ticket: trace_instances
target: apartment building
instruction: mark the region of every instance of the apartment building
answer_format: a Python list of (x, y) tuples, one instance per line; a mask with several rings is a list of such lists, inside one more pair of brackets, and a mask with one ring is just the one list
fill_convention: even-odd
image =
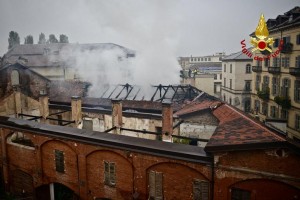
[(182, 68), (180, 77), (182, 78), (181, 81), (182, 84), (189, 84), (213, 96), (220, 97), (221, 92), (222, 70), (222, 63), (221, 61), (225, 54), (224, 52), (220, 53), (217, 53), (213, 55), (208, 56), (184, 57), (180, 57), (178, 61)]
[[(253, 108), (252, 113), (262, 121), (273, 124), (286, 124), (286, 127), (281, 125), (277, 127), (287, 134), (287, 136), (299, 141), (300, 139), (300, 7), (295, 7), (283, 15), (279, 15), (274, 19), (267, 20), (267, 25), (269, 32), (269, 37), (273, 38), (274, 42), (272, 46), (272, 53), (255, 51), (254, 58), (270, 56), (270, 59), (258, 60), (260, 59), (254, 59), (252, 69), (252, 86), (251, 107)], [(276, 51), (280, 53), (276, 56)]]
[(251, 91), (252, 73), (251, 69), (252, 59), (247, 56), (241, 52), (237, 52), (223, 58), (222, 63), (222, 70), (223, 80), (222, 85), (221, 96), (222, 100), (226, 102), (231, 105), (232, 105), (245, 112), (250, 112), (251, 96)]

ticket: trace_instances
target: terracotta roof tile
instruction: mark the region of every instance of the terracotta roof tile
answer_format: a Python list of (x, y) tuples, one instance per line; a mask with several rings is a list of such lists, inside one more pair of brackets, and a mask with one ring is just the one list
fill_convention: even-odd
[(180, 116), (193, 113), (196, 112), (207, 109), (211, 107), (213, 107), (219, 103), (220, 103), (219, 101), (211, 100), (203, 100), (205, 101), (197, 102), (192, 102), (188, 104), (181, 109), (175, 113), (175, 115)]
[(267, 143), (286, 142), (285, 138), (281, 136), (270, 130), (262, 124), (247, 116), (243, 113), (235, 109), (228, 105), (224, 104), (214, 110), (213, 113), (220, 121), (220, 123), (215, 132), (210, 139), (206, 147), (208, 148), (212, 147), (221, 146), (230, 146), (248, 144)]

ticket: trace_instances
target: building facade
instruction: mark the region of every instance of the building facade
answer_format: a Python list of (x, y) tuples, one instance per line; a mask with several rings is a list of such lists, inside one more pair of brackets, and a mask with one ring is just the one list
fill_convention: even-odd
[(181, 84), (190, 84), (195, 87), (213, 96), (220, 97), (221, 91), (222, 72), (221, 71), (221, 61), (225, 54), (226, 53), (217, 53), (214, 55), (209, 56), (185, 57), (179, 57), (179, 63), (182, 67), (181, 74)]
[[(286, 124), (286, 128), (279, 128), (291, 138), (298, 140), (300, 139), (300, 27), (299, 22), (300, 10), (298, 6), (282, 15), (280, 15), (275, 19), (268, 19), (267, 24), (270, 35), (275, 41), (272, 47), (273, 51), (270, 59), (266, 59), (262, 61), (257, 60), (253, 60), (253, 68), (251, 105), (253, 114), (261, 120), (272, 123), (281, 123)], [(264, 55), (256, 51), (254, 56), (266, 57), (268, 55)], [(273, 55), (278, 49), (280, 45), (282, 48), (277, 56)]]
[(252, 74), (251, 65), (253, 60), (241, 52), (238, 52), (225, 57), (224, 57), (222, 61), (222, 78), (223, 76), (222, 84), (221, 99), (231, 105), (232, 105), (245, 112), (250, 112), (251, 100), (251, 96)]

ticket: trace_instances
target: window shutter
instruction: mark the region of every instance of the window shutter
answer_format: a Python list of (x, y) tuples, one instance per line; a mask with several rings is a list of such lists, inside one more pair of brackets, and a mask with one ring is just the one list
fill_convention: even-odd
[(208, 200), (209, 198), (209, 182), (207, 181), (201, 181), (201, 200)]
[(149, 174), (149, 196), (150, 200), (152, 196), (153, 199), (155, 196), (155, 173), (154, 171), (150, 171)]
[(111, 185), (115, 185), (116, 183), (116, 174), (115, 167), (115, 163), (110, 163), (110, 174), (109, 179), (110, 177), (110, 183)]
[(156, 200), (162, 200), (163, 198), (163, 173), (159, 172), (156, 172), (155, 179), (155, 186)]
[(108, 185), (109, 183), (109, 163), (105, 161), (104, 162), (104, 166), (105, 164), (104, 169), (104, 183)]
[(193, 199), (195, 200), (199, 200), (201, 197), (201, 185), (199, 180), (194, 180), (193, 183)]

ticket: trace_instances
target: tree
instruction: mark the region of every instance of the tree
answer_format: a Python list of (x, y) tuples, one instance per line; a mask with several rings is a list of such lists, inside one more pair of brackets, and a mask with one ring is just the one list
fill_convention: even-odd
[(49, 38), (48, 42), (51, 43), (58, 43), (58, 41), (54, 34), (50, 34), (49, 37)]
[(69, 43), (68, 38), (66, 35), (62, 34), (60, 36), (60, 41), (58, 42), (63, 43)]
[(31, 35), (29, 35), (25, 37), (24, 45), (25, 44), (33, 44), (34, 43), (33, 38), (33, 36)]
[(16, 45), (19, 45), (20, 43), (20, 38), (17, 32), (11, 31), (9, 33), (8, 43), (9, 43), (8, 49), (10, 49)]
[(39, 39), (38, 44), (45, 44), (46, 42), (45, 34), (43, 33), (42, 32), (39, 36)]

